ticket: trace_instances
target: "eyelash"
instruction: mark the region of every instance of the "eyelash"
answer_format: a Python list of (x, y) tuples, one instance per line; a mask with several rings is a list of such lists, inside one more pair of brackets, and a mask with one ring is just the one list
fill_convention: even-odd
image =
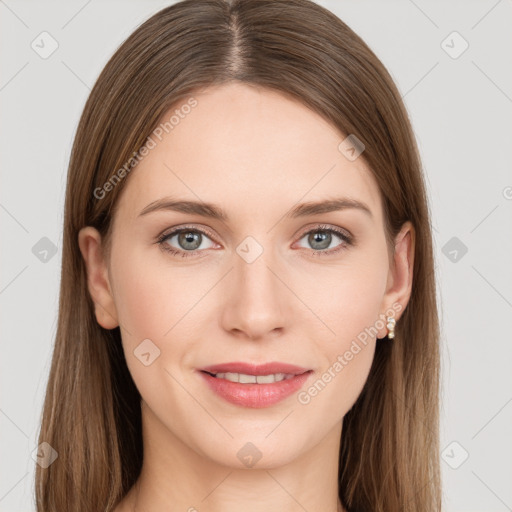
[[(184, 226), (167, 233), (161, 234), (156, 241), (163, 250), (175, 256), (180, 256), (184, 258), (193, 256), (203, 250), (185, 251), (176, 249), (169, 246), (164, 243), (173, 236), (185, 232), (198, 232), (210, 238), (214, 238), (213, 234), (206, 229), (202, 228)], [(352, 237), (339, 229), (324, 225), (319, 225), (314, 228), (305, 232), (300, 236), (299, 240), (310, 233), (321, 232), (332, 233), (341, 238), (342, 242), (339, 246), (333, 249), (325, 250), (312, 250), (314, 256), (327, 256), (335, 254), (354, 244)]]

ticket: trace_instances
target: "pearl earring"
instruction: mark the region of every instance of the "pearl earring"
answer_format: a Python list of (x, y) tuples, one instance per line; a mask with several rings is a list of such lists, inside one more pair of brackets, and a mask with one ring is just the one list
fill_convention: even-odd
[(396, 322), (395, 318), (391, 317), (387, 317), (387, 323), (386, 327), (388, 328), (388, 332), (387, 336), (389, 339), (393, 339), (395, 337), (395, 333), (394, 331)]

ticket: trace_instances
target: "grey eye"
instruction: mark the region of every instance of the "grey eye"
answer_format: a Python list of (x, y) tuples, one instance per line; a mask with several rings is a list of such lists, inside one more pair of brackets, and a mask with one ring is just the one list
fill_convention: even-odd
[[(171, 233), (164, 238), (161, 242), (165, 243), (175, 249), (189, 252), (201, 249), (205, 249), (213, 247), (213, 243), (206, 234), (201, 232), (201, 231), (189, 229), (182, 229)], [(170, 242), (175, 238), (177, 239), (177, 246)], [(209, 240), (211, 245), (205, 246), (203, 244)]]
[(343, 244), (344, 240), (343, 237), (332, 230), (328, 229), (316, 229), (307, 233), (303, 236), (301, 240), (306, 239), (307, 237), (307, 242), (308, 246), (300, 246), (306, 248), (313, 249), (317, 251), (324, 251), (332, 248), (331, 244), (337, 237)]

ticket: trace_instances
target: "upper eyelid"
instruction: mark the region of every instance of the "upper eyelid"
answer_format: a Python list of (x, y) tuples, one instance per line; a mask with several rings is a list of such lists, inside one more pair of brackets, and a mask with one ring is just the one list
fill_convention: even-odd
[(178, 226), (170, 229), (169, 231), (165, 230), (162, 234), (157, 237), (159, 240), (167, 238), (188, 230), (193, 231), (197, 231), (202, 233), (215, 240), (215, 236), (208, 228), (195, 226), (183, 225), (185, 226)]

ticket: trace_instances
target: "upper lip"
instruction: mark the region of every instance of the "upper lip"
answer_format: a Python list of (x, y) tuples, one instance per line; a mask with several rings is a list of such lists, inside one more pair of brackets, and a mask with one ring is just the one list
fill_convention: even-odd
[(299, 375), (309, 371), (307, 368), (280, 362), (271, 362), (259, 365), (255, 364), (240, 362), (229, 362), (205, 367), (198, 369), (201, 371), (215, 374), (228, 372), (259, 376), (281, 373)]

